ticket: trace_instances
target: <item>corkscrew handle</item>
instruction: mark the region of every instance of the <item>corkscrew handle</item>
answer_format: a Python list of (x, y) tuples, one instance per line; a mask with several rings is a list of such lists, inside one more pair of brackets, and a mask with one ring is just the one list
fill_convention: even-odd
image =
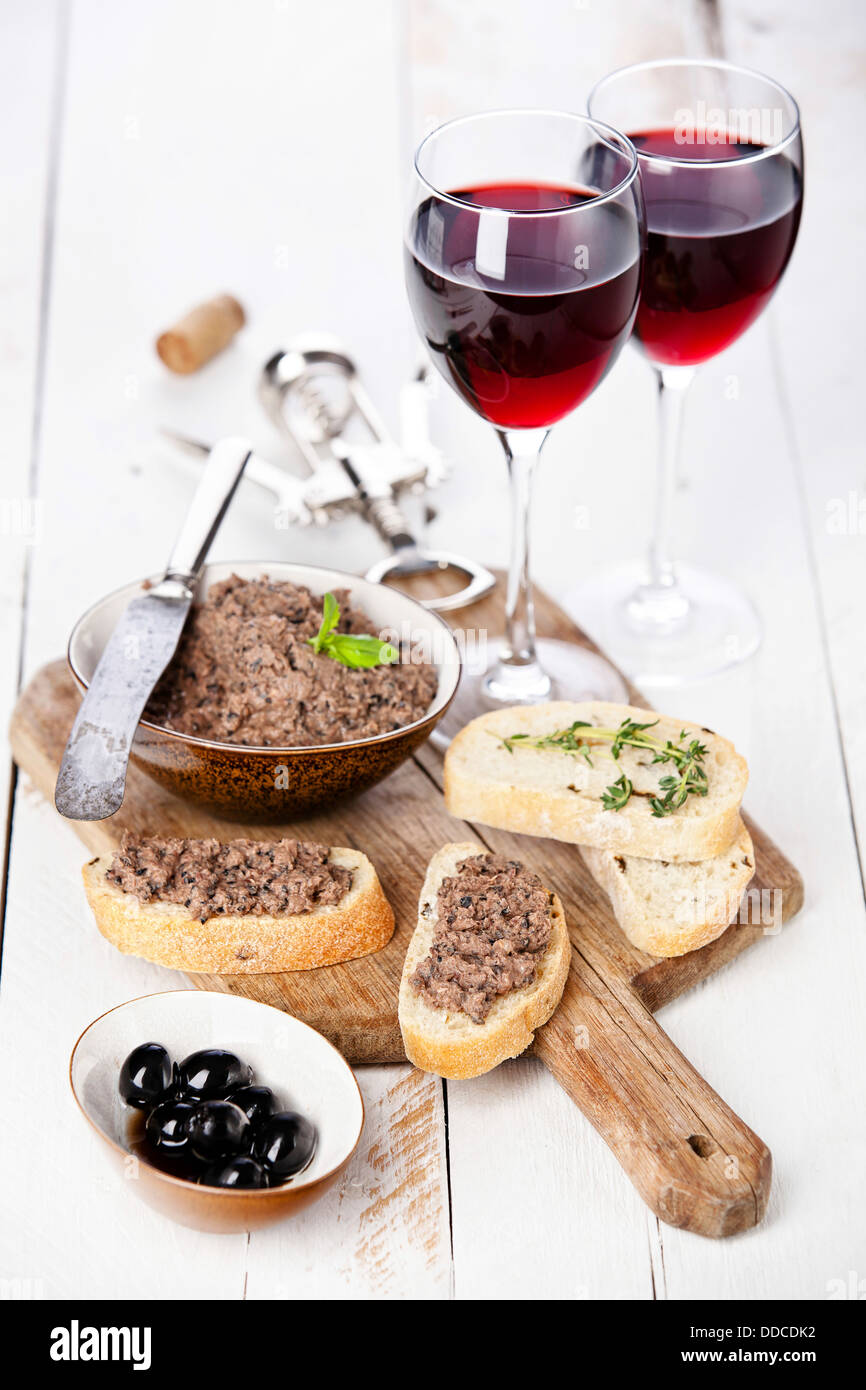
[(482, 565), (464, 556), (438, 549), (432, 550), (412, 545), (401, 549), (370, 567), (365, 574), (366, 580), (379, 583), (390, 577), (408, 576), (438, 569), (452, 569), (467, 575), (467, 583), (454, 593), (432, 598), (418, 600), (424, 607), (437, 612), (453, 611), (476, 602), (494, 589), (496, 577)]

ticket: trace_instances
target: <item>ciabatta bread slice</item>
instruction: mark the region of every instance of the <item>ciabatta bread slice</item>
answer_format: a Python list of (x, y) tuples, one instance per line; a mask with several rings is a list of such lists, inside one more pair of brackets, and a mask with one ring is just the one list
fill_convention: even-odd
[(144, 902), (105, 879), (112, 856), (95, 858), (82, 868), (85, 891), (101, 934), (123, 953), (136, 955), (155, 963), (189, 973), (248, 974), (301, 970), (350, 960), (383, 949), (393, 934), (395, 918), (370, 860), (360, 852), (346, 848), (332, 848), (331, 861), (352, 870), (352, 886), (337, 904), (317, 907), (300, 915), (218, 915), (201, 922), (174, 902)]
[(720, 936), (738, 913), (743, 893), (754, 874), (754, 852), (750, 834), (741, 820), (734, 842), (721, 854), (712, 859), (686, 863), (673, 863), (617, 855), (609, 851), (580, 846), (580, 854), (593, 876), (609, 896), (616, 919), (626, 936), (637, 948), (657, 957), (675, 957), (697, 949)]
[[(640, 857), (678, 862), (713, 858), (727, 848), (737, 833), (739, 810), (748, 779), (747, 764), (729, 741), (698, 725), (628, 706), (599, 702), (552, 702), (496, 710), (473, 720), (452, 741), (445, 760), (444, 781), (446, 804), (451, 813), (468, 821)], [(708, 795), (690, 795), (684, 805), (663, 818), (653, 816), (649, 799), (660, 794), (660, 779), (674, 771), (670, 763), (653, 763), (651, 753), (625, 746), (616, 762), (605, 744), (590, 747), (591, 766), (581, 754), (516, 746), (511, 752), (502, 740), (519, 733), (535, 739), (568, 728), (576, 719), (616, 730), (626, 718), (642, 724), (657, 718), (658, 724), (646, 733), (662, 741), (697, 738), (708, 749), (702, 765), (707, 773)], [(600, 797), (623, 773), (633, 784), (633, 794), (621, 810), (605, 810)]]
[(519, 1055), (531, 1044), (535, 1031), (551, 1018), (561, 999), (570, 965), (571, 949), (562, 904), (554, 892), (551, 907), (551, 937), (537, 968), (536, 978), (531, 985), (515, 989), (495, 1000), (484, 1022), (476, 1023), (465, 1013), (431, 1006), (409, 983), (410, 977), (429, 952), (434, 933), (437, 893), (443, 880), (456, 873), (459, 864), (473, 856), (486, 853), (484, 847), (474, 842), (444, 845), (431, 859), (420, 897), (418, 924), (410, 942), (404, 965), (399, 996), (399, 1019), (407, 1058), (420, 1069), (451, 1079), (467, 1079), (491, 1070), (505, 1060)]

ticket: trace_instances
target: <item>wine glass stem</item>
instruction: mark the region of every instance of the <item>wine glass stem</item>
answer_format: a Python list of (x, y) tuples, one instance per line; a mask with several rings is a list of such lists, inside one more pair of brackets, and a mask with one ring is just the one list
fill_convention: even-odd
[(551, 682), (538, 663), (535, 644), (535, 622), (529, 560), (529, 536), (531, 492), (534, 469), (549, 432), (547, 428), (519, 430), (497, 431), (505, 453), (510, 482), (512, 525), (511, 552), (506, 594), (505, 637), (497, 662), (484, 683), (489, 696), (505, 703), (532, 702), (548, 698), (551, 692)]
[(671, 549), (672, 514), (685, 394), (695, 375), (694, 367), (656, 367), (658, 387), (659, 447), (654, 525), (649, 554), (649, 587), (656, 590), (674, 590), (678, 586)]

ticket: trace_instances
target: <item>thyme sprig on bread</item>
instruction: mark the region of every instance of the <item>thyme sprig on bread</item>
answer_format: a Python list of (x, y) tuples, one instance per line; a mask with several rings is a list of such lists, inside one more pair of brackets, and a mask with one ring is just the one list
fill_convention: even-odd
[[(688, 740), (687, 730), (681, 730), (678, 740), (659, 741), (646, 732), (657, 724), (658, 719), (643, 724), (626, 717), (616, 729), (595, 726), (587, 721), (576, 720), (566, 728), (538, 737), (519, 732), (501, 740), (511, 754), (518, 748), (552, 749), (583, 758), (592, 767), (592, 744), (610, 744), (610, 757), (617, 761), (624, 746), (652, 752), (652, 764), (672, 763), (675, 771), (660, 778), (659, 789), (662, 795), (649, 798), (653, 817), (668, 817), (692, 795), (706, 797), (708, 790), (707, 773), (702, 764), (708, 749), (697, 739)], [(605, 810), (619, 811), (627, 804), (633, 792), (632, 783), (625, 772), (607, 787), (600, 798)]]

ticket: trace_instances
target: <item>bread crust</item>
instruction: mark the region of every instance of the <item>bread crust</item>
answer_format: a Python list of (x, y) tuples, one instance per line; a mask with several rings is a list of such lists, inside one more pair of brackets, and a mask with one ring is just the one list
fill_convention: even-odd
[(319, 907), (305, 914), (215, 916), (202, 923), (174, 903), (142, 903), (132, 894), (123, 892), (104, 877), (112, 859), (106, 855), (92, 860), (82, 869), (85, 891), (99, 930), (119, 950), (186, 973), (251, 974), (303, 970), (350, 960), (383, 949), (394, 932), (394, 916), (372, 864), (363, 853), (343, 847), (331, 850), (332, 860), (353, 870), (353, 886), (337, 905)]
[(400, 985), (399, 1018), (407, 1058), (419, 1069), (450, 1079), (469, 1079), (491, 1070), (505, 1060), (522, 1054), (533, 1040), (534, 1034), (554, 1013), (562, 996), (571, 962), (571, 948), (562, 902), (553, 894), (551, 937), (535, 982), (526, 989), (516, 989), (496, 1000), (486, 1020), (478, 1025), (462, 1013), (458, 1015), (430, 1006), (412, 990), (408, 979), (428, 952), (433, 930), (432, 920), (421, 915), (424, 904), (435, 901), (439, 885), (465, 858), (488, 852), (483, 845), (468, 842), (443, 846), (431, 859), (420, 898), (418, 923), (407, 951)]
[[(630, 886), (629, 871), (645, 869), (647, 861), (580, 846), (581, 857), (592, 875), (608, 895), (617, 922), (630, 942), (641, 951), (658, 958), (677, 957), (698, 949), (721, 936), (736, 916), (743, 894), (755, 872), (754, 848), (748, 830), (740, 820), (737, 835), (718, 860), (722, 861), (709, 888), (704, 875), (715, 871), (714, 861), (703, 861), (692, 866), (681, 864), (658, 865), (659, 883), (649, 902), (640, 902)], [(677, 900), (681, 909), (694, 902), (694, 919), (686, 922), (678, 920)], [(664, 875), (674, 878), (670, 893), (665, 893)]]
[[(597, 702), (552, 702), (542, 705), (493, 711), (472, 721), (451, 742), (444, 765), (444, 791), (448, 811), (462, 819), (511, 831), (651, 859), (690, 861), (714, 858), (731, 843), (737, 832), (740, 806), (748, 778), (747, 764), (730, 742), (690, 722), (659, 715), (661, 738), (676, 737), (682, 728), (709, 744), (714, 765), (724, 768), (731, 787), (710, 804), (697, 796), (668, 817), (653, 818), (646, 795), (636, 795), (619, 811), (605, 810), (597, 794), (577, 793), (567, 783), (576, 761), (558, 752), (509, 753), (495, 748), (496, 741), (513, 732), (546, 733), (592, 715), (617, 724), (627, 717), (644, 723), (654, 715), (646, 710)], [(528, 785), (524, 768), (519, 769), (522, 783), (508, 781), (515, 770), (509, 762), (496, 763), (495, 776), (489, 760), (493, 757), (562, 759), (561, 785), (550, 785), (551, 761), (547, 761), (537, 786)]]

